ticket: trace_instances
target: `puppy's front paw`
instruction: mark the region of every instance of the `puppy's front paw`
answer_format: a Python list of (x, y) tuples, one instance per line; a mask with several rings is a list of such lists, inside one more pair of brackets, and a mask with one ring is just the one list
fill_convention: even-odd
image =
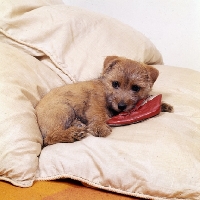
[(87, 130), (84, 128), (74, 128), (74, 130), (71, 134), (71, 136), (72, 140), (77, 141), (78, 141), (84, 138), (84, 136), (85, 138), (87, 134)]
[(104, 137), (108, 136), (111, 132), (112, 131), (111, 127), (110, 127), (106, 124), (98, 124), (96, 123), (94, 124), (95, 123), (91, 124), (88, 126), (88, 132), (94, 136), (99, 137)]
[(169, 113), (173, 112), (173, 106), (172, 106), (169, 104), (162, 102), (161, 107), (161, 112), (171, 112)]

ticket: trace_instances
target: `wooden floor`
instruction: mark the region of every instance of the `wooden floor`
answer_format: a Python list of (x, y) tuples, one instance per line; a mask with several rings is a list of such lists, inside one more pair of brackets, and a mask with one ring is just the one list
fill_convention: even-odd
[(78, 200), (139, 200), (139, 199), (114, 193), (103, 191), (105, 190), (99, 190), (83, 186), (80, 182), (67, 179), (63, 180), (51, 181), (41, 181), (35, 182), (33, 186), (29, 188), (22, 188), (14, 186), (9, 183), (2, 181), (0, 181), (0, 192), (1, 190), (0, 200), (71, 200), (69, 199)]

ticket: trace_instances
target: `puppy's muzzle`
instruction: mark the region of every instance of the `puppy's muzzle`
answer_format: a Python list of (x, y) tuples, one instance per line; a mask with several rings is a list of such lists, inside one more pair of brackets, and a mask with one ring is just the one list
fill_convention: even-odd
[(120, 101), (118, 104), (118, 108), (120, 111), (124, 111), (127, 107), (126, 103), (124, 101)]

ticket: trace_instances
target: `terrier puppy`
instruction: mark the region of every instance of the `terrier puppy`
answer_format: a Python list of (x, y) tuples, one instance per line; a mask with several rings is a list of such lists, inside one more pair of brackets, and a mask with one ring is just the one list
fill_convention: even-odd
[[(111, 133), (111, 128), (106, 123), (107, 120), (114, 115), (122, 111), (130, 111), (140, 99), (147, 98), (151, 89), (159, 74), (158, 70), (152, 67), (126, 58), (114, 56), (109, 56), (105, 59), (104, 64), (103, 73), (99, 78), (89, 81), (80, 82), (63, 86), (52, 90), (40, 101), (36, 108), (38, 123), (44, 139), (44, 146), (62, 142), (74, 142), (83, 138), (89, 133), (98, 137), (105, 137)], [(162, 111), (172, 112), (172, 107), (167, 104), (163, 104)]]

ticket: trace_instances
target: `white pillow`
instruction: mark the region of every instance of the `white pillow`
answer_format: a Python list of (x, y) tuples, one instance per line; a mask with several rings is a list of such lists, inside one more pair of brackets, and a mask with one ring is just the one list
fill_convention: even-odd
[(31, 186), (35, 178), (35, 174), (38, 167), (38, 157), (41, 151), (42, 138), (38, 126), (34, 108), (43, 95), (48, 92), (51, 88), (63, 85), (64, 83), (53, 71), (33, 57), (9, 45), (0, 42), (0, 119), (0, 180), (4, 180), (9, 181), (15, 185), (25, 187)]
[(160, 115), (139, 123), (127, 126), (113, 128), (112, 134), (105, 138), (100, 138), (89, 136), (78, 142), (65, 144), (57, 144), (45, 147), (41, 153), (39, 161), (39, 167), (36, 180), (52, 180), (60, 178), (70, 178), (81, 181), (91, 186), (110, 191), (137, 197), (148, 199), (199, 199), (200, 195), (200, 113), (200, 87), (196, 87), (200, 84), (200, 72), (168, 66), (157, 66), (160, 72), (160, 76), (154, 86), (153, 94), (163, 94), (163, 99), (174, 106), (174, 113), (161, 113)]
[[(111, 55), (115, 55), (128, 57), (131, 59), (147, 63), (148, 64), (162, 64), (162, 56), (149, 39), (139, 32), (128, 26), (114, 19), (109, 18), (102, 15), (83, 10), (77, 8), (64, 5), (55, 5), (47, 6), (47, 2), (42, 8), (41, 2), (37, 2), (41, 7), (38, 6), (34, 1), (28, 2), (29, 6), (27, 5), (27, 1), (22, 0), (17, 3), (13, 4), (8, 1), (3, 1), (2, 3), (6, 9), (0, 12), (0, 32), (1, 32), (0, 36), (2, 41), (12, 44), (34, 56), (38, 57), (39, 59), (50, 67), (65, 80), (75, 82), (79, 80), (84, 80), (97, 77), (101, 72), (103, 62), (106, 56)], [(13, 15), (8, 15), (8, 12), (13, 12), (17, 10)]]

